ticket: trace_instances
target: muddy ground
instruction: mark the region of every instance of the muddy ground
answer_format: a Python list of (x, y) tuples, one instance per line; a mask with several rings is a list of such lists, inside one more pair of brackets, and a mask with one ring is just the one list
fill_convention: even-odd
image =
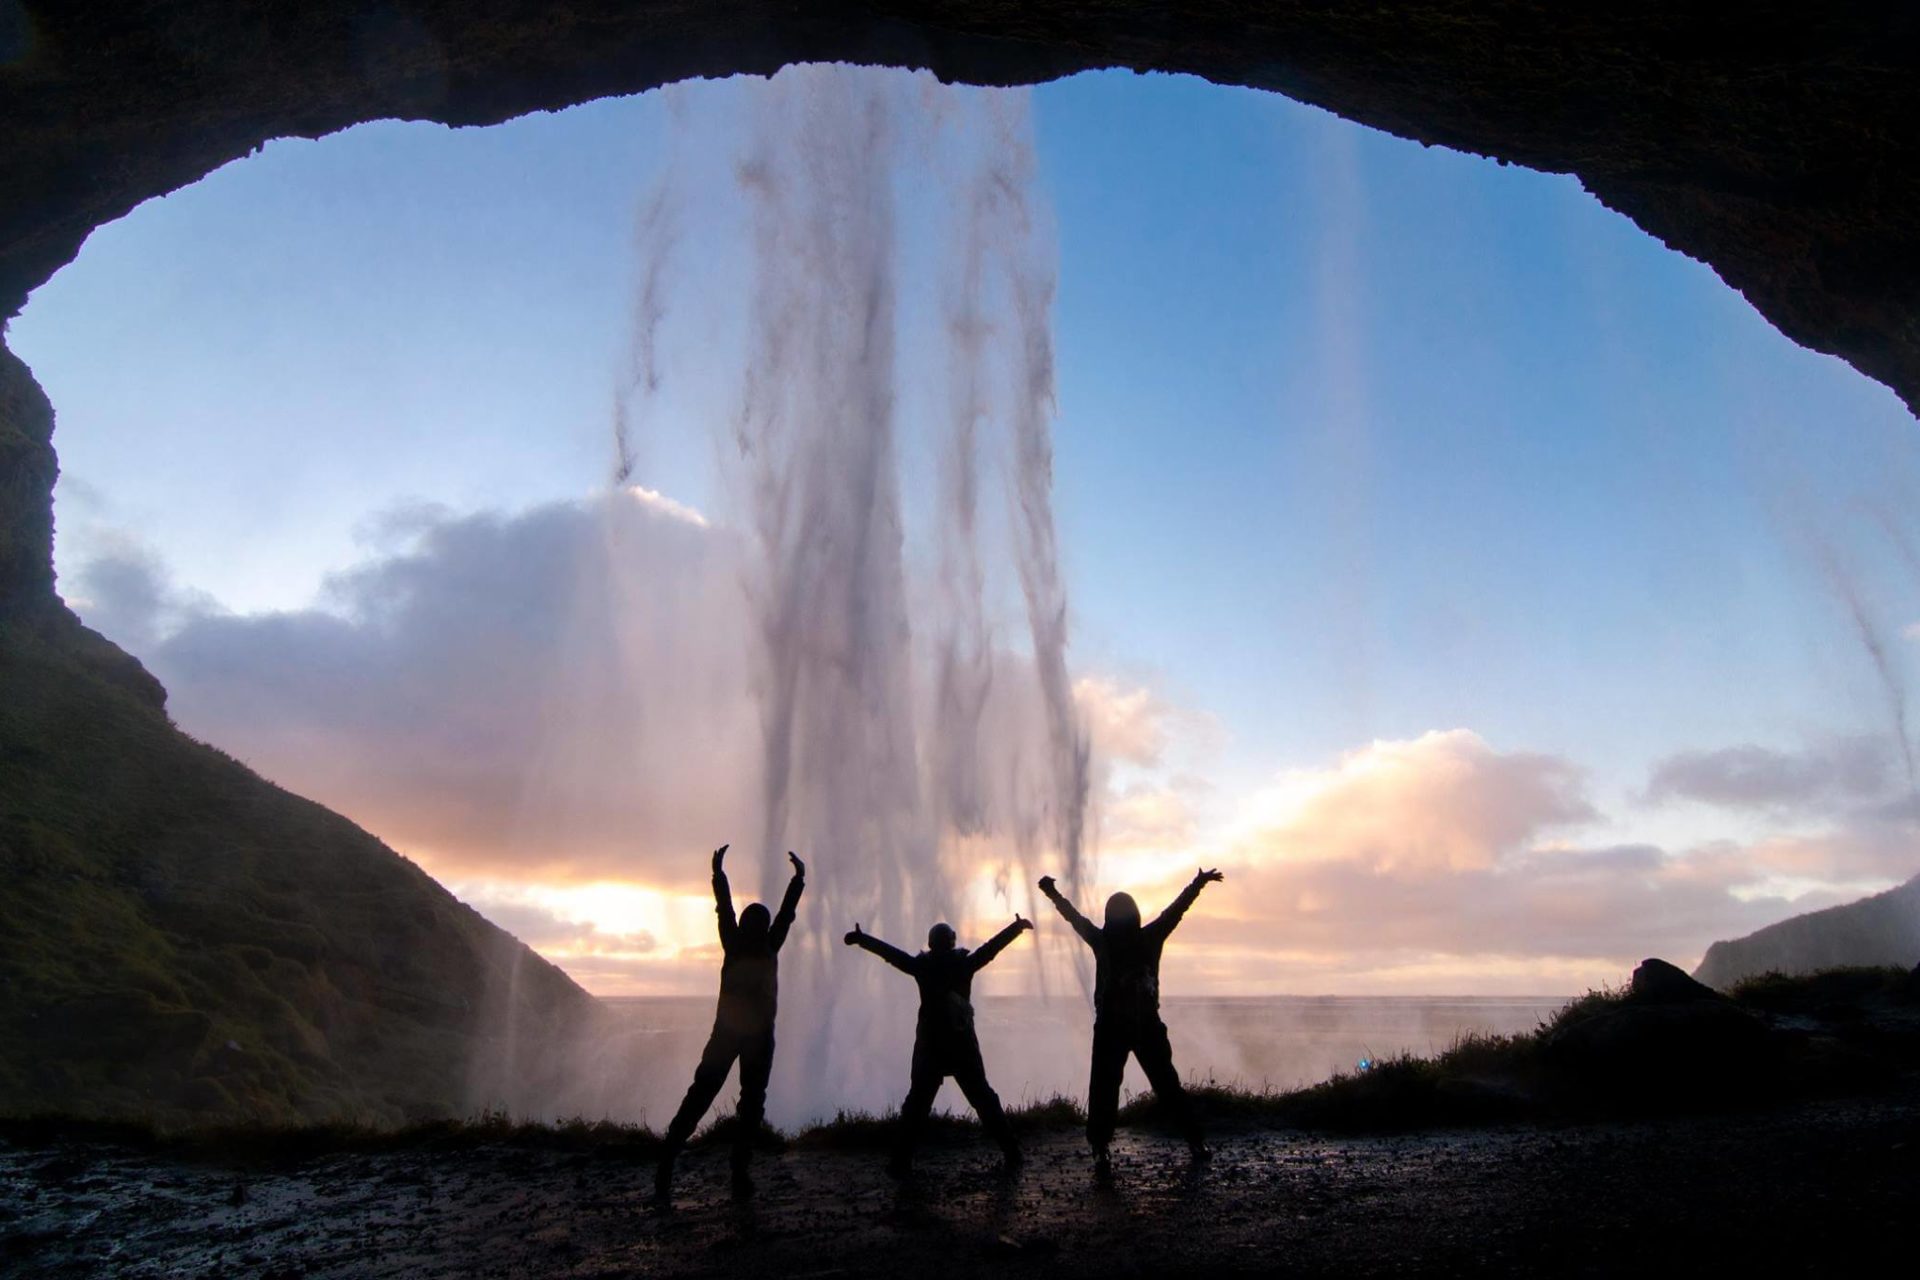
[(675, 1209), (664, 1214), (645, 1205), (651, 1166), (631, 1152), (506, 1144), (348, 1152), (284, 1159), (211, 1155), (55, 1136), (0, 1140), (0, 1272), (10, 1276), (692, 1276), (1027, 1275), (1047, 1277), (1241, 1273), (1336, 1274), (1608, 1274), (1681, 1268), (1698, 1273), (1821, 1274), (1884, 1261), (1904, 1271), (1920, 1243), (1920, 1088), (1885, 1097), (1812, 1104), (1762, 1114), (1334, 1139), (1263, 1130), (1220, 1133), (1212, 1166), (1190, 1170), (1182, 1146), (1146, 1132), (1121, 1137), (1113, 1190), (1096, 1190), (1079, 1136), (1063, 1129), (1029, 1136), (1030, 1165), (1016, 1180), (1000, 1179), (986, 1144), (950, 1143), (928, 1149), (911, 1183), (890, 1182), (877, 1152), (796, 1148), (760, 1159), (753, 1203), (730, 1200), (724, 1152), (698, 1149), (685, 1157)]

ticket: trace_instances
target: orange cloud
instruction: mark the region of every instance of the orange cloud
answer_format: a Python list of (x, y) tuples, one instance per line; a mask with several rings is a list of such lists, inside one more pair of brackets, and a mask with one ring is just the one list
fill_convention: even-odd
[(1261, 828), (1242, 844), (1262, 861), (1341, 862), (1376, 873), (1420, 877), (1436, 873), (1489, 869), (1548, 829), (1593, 821), (1598, 815), (1584, 795), (1580, 770), (1557, 757), (1520, 753), (1500, 754), (1469, 730), (1434, 731), (1410, 741), (1380, 741), (1346, 755), (1332, 770), (1291, 773), (1255, 804)]

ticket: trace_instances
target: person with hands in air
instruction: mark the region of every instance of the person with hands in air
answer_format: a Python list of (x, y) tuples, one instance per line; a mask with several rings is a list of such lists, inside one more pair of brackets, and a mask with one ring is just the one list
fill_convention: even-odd
[(739, 1063), (739, 1100), (731, 1155), (732, 1189), (736, 1198), (750, 1198), (754, 1190), (748, 1170), (753, 1141), (761, 1127), (775, 1044), (774, 1032), (777, 1008), (777, 958), (791, 928), (805, 883), (805, 865), (793, 852), (787, 854), (793, 872), (777, 914), (758, 901), (747, 906), (736, 919), (723, 861), (729, 846), (724, 845), (712, 855), (712, 880), (723, 960), (715, 1021), (690, 1087), (665, 1136), (665, 1145), (656, 1172), (655, 1199), (664, 1206), (670, 1202), (675, 1159), (719, 1092), (736, 1059)]
[(914, 956), (865, 932), (858, 923), (844, 938), (846, 944), (868, 950), (916, 981), (920, 995), (909, 1090), (901, 1108), (888, 1172), (898, 1178), (909, 1174), (914, 1150), (942, 1081), (951, 1076), (1004, 1156), (1003, 1170), (1011, 1175), (1023, 1165), (1022, 1153), (996, 1093), (987, 1081), (970, 997), (972, 978), (1033, 923), (1016, 914), (1015, 920), (976, 950), (957, 947), (955, 930), (946, 923), (935, 924), (929, 931), (927, 949)]
[(1159, 1101), (1173, 1113), (1184, 1130), (1193, 1159), (1199, 1163), (1211, 1158), (1197, 1112), (1174, 1067), (1168, 1033), (1159, 1011), (1159, 968), (1165, 941), (1206, 885), (1225, 879), (1219, 871), (1202, 869), (1158, 918), (1143, 924), (1137, 902), (1126, 892), (1116, 892), (1106, 902), (1104, 926), (1096, 927), (1058, 890), (1053, 876), (1042, 877), (1037, 885), (1096, 956), (1095, 1016), (1087, 1114), (1087, 1135), (1094, 1155), (1096, 1177), (1104, 1183), (1112, 1178), (1109, 1146), (1114, 1132), (1123, 1073), (1129, 1053), (1138, 1060)]

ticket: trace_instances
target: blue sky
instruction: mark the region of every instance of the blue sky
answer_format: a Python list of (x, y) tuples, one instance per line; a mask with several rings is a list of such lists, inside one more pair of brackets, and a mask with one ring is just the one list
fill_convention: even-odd
[[(1590, 754), (1630, 758), (1678, 740), (1770, 737), (1861, 715), (1846, 677), (1820, 658), (1841, 619), (1785, 540), (1771, 507), (1797, 500), (1851, 540), (1855, 494), (1884, 494), (1886, 455), (1913, 469), (1912, 422), (1892, 396), (1839, 363), (1790, 345), (1704, 267), (1667, 251), (1573, 183), (1363, 131), (1275, 98), (1188, 82), (1112, 78), (1042, 96), (1042, 129), (1062, 225), (1062, 475), (1079, 598), (1100, 641), (1103, 617), (1126, 616), (1125, 653), (1191, 680), (1203, 698), (1308, 749), (1440, 723), (1477, 723), (1504, 741), (1581, 744)], [(1143, 574), (1153, 575), (1152, 608), (1127, 612), (1123, 603)]]
[[(1057, 503), (1076, 626), (1075, 668), (1143, 683), (1219, 727), (1204, 756), (1217, 788), (1253, 788), (1280, 770), (1314, 768), (1370, 742), (1465, 726), (1498, 748), (1577, 759), (1627, 835), (1697, 839), (1756, 830), (1752, 813), (1628, 813), (1653, 764), (1675, 753), (1753, 743), (1788, 751), (1837, 737), (1889, 734), (1889, 704), (1816, 550), (1833, 547), (1910, 671), (1920, 583), (1891, 553), (1879, 512), (1903, 521), (1920, 478), (1920, 434), (1894, 396), (1841, 363), (1794, 347), (1704, 267), (1669, 251), (1583, 193), (1575, 182), (1388, 138), (1275, 96), (1114, 72), (1041, 86), (1033, 95), (1044, 188), (1054, 203), (1059, 249)], [(461, 514), (577, 499), (605, 482), (611, 385), (629, 329), (635, 207), (666, 159), (668, 111), (728, 110), (729, 85), (704, 85), (471, 131), (386, 122), (316, 142), (283, 141), (95, 233), (76, 263), (38, 291), (10, 335), (59, 408), (61, 571), (71, 580), (86, 560), (136, 540), (182, 587), (240, 613), (308, 606), (326, 576), (381, 553), (391, 512), (428, 502)], [(714, 499), (698, 445), (664, 436), (643, 451), (642, 482), (702, 509)]]

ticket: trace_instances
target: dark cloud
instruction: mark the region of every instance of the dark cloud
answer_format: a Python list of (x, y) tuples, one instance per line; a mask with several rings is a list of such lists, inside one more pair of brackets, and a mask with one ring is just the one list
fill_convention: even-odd
[(152, 642), (170, 600), (169, 588), (161, 565), (151, 554), (135, 549), (121, 549), (93, 558), (79, 571), (71, 601), (90, 626), (131, 648), (144, 648)]
[[(83, 616), (109, 618), (169, 690), (169, 707), (181, 726), (292, 789), (348, 815), (446, 877), (636, 881), (700, 891), (709, 850), (721, 843), (749, 844), (760, 827), (761, 703), (740, 543), (687, 508), (636, 488), (596, 501), (546, 504), (517, 514), (454, 515), (438, 507), (414, 507), (371, 525), (381, 552), (328, 581), (316, 609), (238, 616), (178, 598), (151, 560), (95, 562)], [(993, 651), (977, 737), (976, 800), (1004, 831), (1035, 829), (1052, 796), (1031, 754), (1046, 738), (1045, 714), (1026, 658)], [(1119, 747), (1136, 751), (1157, 712), (1150, 696), (1088, 681), (1080, 695), (1092, 709), (1126, 709)], [(1107, 776), (1104, 750), (1094, 780)]]
[(1828, 814), (1890, 798), (1899, 777), (1892, 752), (1883, 740), (1855, 736), (1790, 752), (1752, 745), (1676, 753), (1654, 765), (1646, 790), (1647, 799), (1658, 804), (1684, 800), (1725, 808), (1777, 814)]
[[(694, 515), (638, 490), (597, 502), (551, 504), (513, 515), (412, 511), (385, 531), (395, 549), (327, 582), (322, 610), (238, 616), (169, 599), (151, 562), (97, 561), (84, 572), (87, 619), (110, 619), (170, 691), (170, 709), (183, 728), (230, 751), (270, 777), (345, 813), (442, 872), (496, 868), (566, 878), (594, 875), (697, 882), (705, 850), (750, 828), (753, 779), (740, 768), (754, 725), (732, 545)], [(164, 618), (171, 630), (142, 643)]]

